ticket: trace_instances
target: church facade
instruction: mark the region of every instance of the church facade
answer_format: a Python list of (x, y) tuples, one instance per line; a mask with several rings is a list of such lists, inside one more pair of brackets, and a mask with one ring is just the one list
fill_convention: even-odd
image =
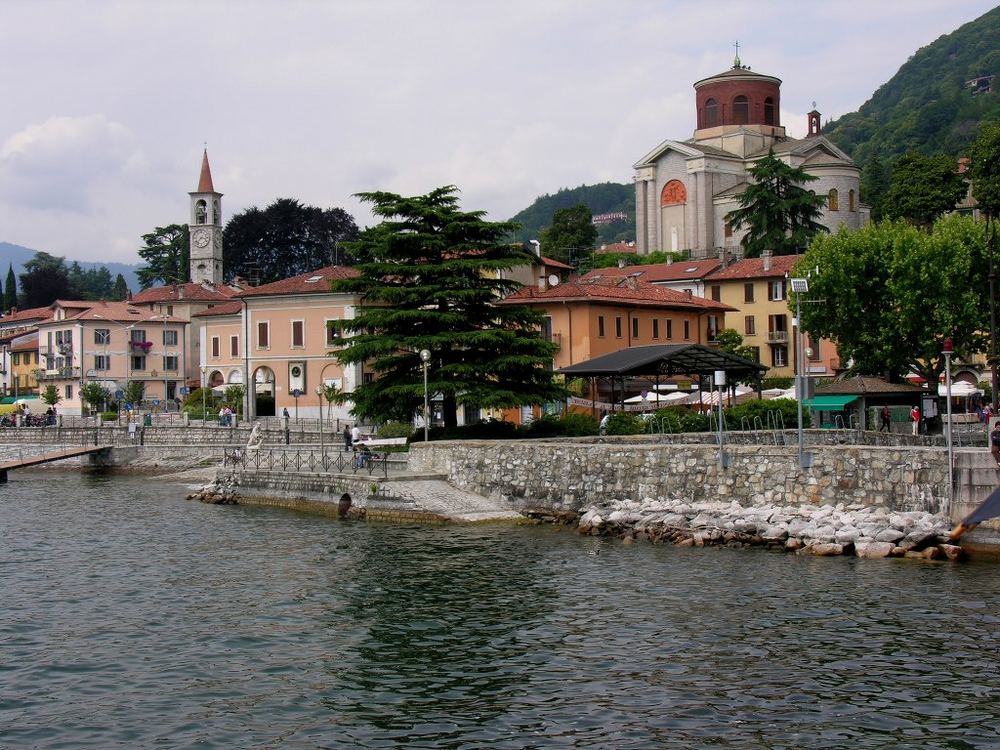
[(742, 256), (741, 241), (746, 229), (734, 230), (725, 219), (728, 213), (739, 207), (739, 198), (748, 185), (750, 167), (772, 150), (777, 158), (818, 178), (804, 187), (827, 199), (820, 222), (833, 233), (843, 226), (856, 229), (868, 222), (868, 208), (860, 203), (860, 170), (849, 157), (821, 134), (820, 115), (815, 108), (808, 114), (808, 135), (801, 139), (789, 138), (780, 122), (780, 79), (752, 71), (736, 58), (733, 68), (695, 83), (697, 125), (691, 140), (665, 140), (633, 165), (636, 196), (637, 253), (646, 254), (656, 251), (686, 251), (691, 259), (714, 257), (730, 259)]

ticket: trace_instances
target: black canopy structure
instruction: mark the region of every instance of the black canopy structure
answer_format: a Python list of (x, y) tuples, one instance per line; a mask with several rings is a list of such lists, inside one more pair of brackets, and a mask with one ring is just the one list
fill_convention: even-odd
[(657, 345), (627, 348), (563, 368), (555, 371), (571, 378), (611, 378), (613, 392), (616, 379), (622, 383), (622, 395), (624, 399), (624, 383), (627, 378), (645, 378), (680, 375), (697, 376), (700, 381), (711, 376), (716, 371), (725, 371), (727, 384), (761, 376), (769, 369), (758, 363), (700, 344), (678, 344), (674, 345)]

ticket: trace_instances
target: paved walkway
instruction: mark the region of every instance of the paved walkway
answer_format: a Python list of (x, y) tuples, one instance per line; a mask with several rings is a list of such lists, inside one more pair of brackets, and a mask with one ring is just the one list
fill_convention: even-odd
[(408, 481), (404, 480), (393, 483), (386, 487), (394, 497), (412, 503), (414, 508), (436, 514), (460, 522), (468, 522), (516, 520), (524, 517), (507, 504), (459, 489), (442, 480), (420, 480)]

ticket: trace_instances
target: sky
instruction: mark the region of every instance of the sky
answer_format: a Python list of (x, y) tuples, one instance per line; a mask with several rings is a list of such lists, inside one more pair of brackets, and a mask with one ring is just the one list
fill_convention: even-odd
[(989, 11), (997, 0), (841, 0), (835, 3), (731, 0), (392, 0), (136, 2), (3, 0), (0, 11), (0, 240), (79, 260), (137, 262), (142, 235), (157, 226), (188, 221), (190, 191), (195, 190), (205, 143), (226, 216), (288, 196), (314, 206), (345, 208), (363, 228), (374, 220), (354, 193), (379, 189), (414, 196), (446, 184), (459, 186), (463, 210), (484, 210), (491, 219), (506, 220), (544, 193), (604, 181), (631, 182), (633, 163), (665, 139), (688, 139), (694, 130), (694, 81), (731, 67), (737, 39), (743, 64), (782, 79), (781, 118), (790, 135), (802, 137), (813, 100), (825, 120), (855, 110), (918, 49)]

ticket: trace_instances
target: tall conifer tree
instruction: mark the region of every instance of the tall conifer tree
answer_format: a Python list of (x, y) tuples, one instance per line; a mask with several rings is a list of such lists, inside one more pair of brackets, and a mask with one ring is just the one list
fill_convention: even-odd
[(447, 186), (420, 196), (406, 197), (384, 192), (361, 193), (359, 197), (372, 206), (373, 213), (384, 221), (366, 231), (348, 249), (358, 261), (360, 276), (334, 282), (333, 290), (359, 294), (365, 302), (354, 319), (342, 321), (341, 329), (352, 335), (335, 355), (343, 364), (363, 363), (376, 373), (372, 380), (341, 396), (354, 402), (354, 415), (375, 420), (399, 419), (408, 421), (423, 402), (424, 391), (420, 350), (431, 352), (428, 374), (430, 394), (442, 394), (445, 427), (457, 425), (457, 403), (484, 408), (508, 408), (545, 403), (564, 396), (563, 389), (554, 382), (550, 368), (555, 345), (539, 336), (540, 315), (523, 306), (494, 304), (521, 286), (497, 273), (533, 262), (533, 254), (507, 242), (517, 227), (509, 222), (486, 222), (481, 211), (460, 212), (455, 187)]
[(4, 288), (3, 305), (4, 311), (8, 311), (17, 306), (17, 293), (16, 278), (13, 269), (12, 264), (10, 264)]

